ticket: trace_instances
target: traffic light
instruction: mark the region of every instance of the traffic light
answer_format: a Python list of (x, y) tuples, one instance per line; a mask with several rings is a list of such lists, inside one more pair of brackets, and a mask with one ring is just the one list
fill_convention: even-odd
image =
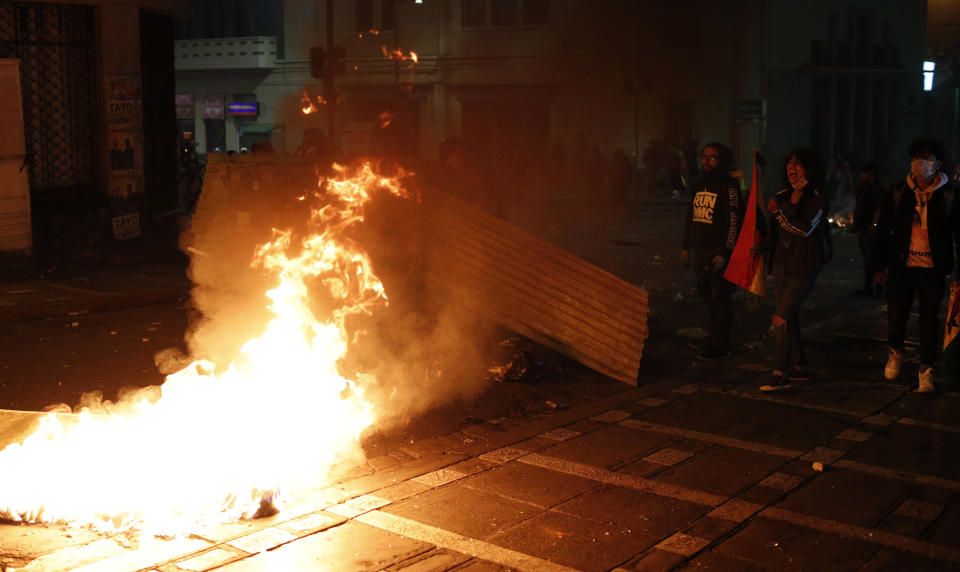
[(322, 47), (315, 46), (310, 48), (310, 67), (311, 77), (319, 79), (325, 77), (326, 69), (326, 50)]

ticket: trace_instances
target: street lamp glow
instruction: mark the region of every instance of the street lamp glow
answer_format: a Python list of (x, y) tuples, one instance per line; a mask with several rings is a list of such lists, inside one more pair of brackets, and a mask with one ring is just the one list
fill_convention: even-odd
[(931, 61), (923, 61), (923, 87), (924, 91), (930, 91), (933, 89), (935, 66), (935, 62)]

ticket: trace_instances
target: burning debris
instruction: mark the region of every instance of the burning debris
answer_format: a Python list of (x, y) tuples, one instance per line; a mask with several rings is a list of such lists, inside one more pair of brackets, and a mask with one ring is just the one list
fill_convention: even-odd
[[(39, 428), (21, 442), (0, 450), (0, 518), (21, 522), (59, 522), (108, 529), (137, 528), (151, 533), (183, 530), (195, 523), (262, 516), (275, 512), (289, 495), (322, 479), (337, 462), (358, 455), (358, 436), (377, 416), (364, 391), (373, 380), (369, 373), (343, 378), (337, 365), (354, 339), (346, 323), (355, 316), (368, 314), (386, 302), (384, 289), (365, 254), (346, 235), (364, 216), (364, 205), (375, 191), (404, 195), (399, 179), (377, 176), (368, 164), (350, 170), (343, 168), (309, 193), (305, 231), (280, 230), (256, 249), (251, 265), (271, 287), (259, 295), (267, 321), (255, 328), (260, 334), (241, 342), (239, 351), (227, 364), (199, 358), (169, 375), (158, 390), (141, 392), (117, 404), (92, 398), (73, 415), (50, 413), (39, 419)], [(206, 324), (221, 336), (231, 336), (230, 324)], [(196, 250), (212, 254), (202, 264), (214, 263), (216, 250), (206, 245)], [(323, 307), (318, 307), (317, 292), (322, 292)], [(311, 436), (304, 448), (302, 435)]]
[[(317, 181), (310, 161), (269, 156), (211, 157), (204, 192), (183, 245), (191, 250), (192, 305), (201, 317), (187, 334), (191, 357), (171, 354), (162, 358), (164, 371), (170, 371), (163, 386), (114, 402), (90, 399), (70, 415), (49, 413), (29, 437), (0, 451), (0, 518), (26, 522), (61, 522), (107, 529), (137, 529), (148, 533), (182, 531), (197, 523), (263, 516), (281, 508), (285, 500), (321, 482), (339, 465), (360, 459), (359, 436), (374, 423), (407, 416), (442, 401), (476, 395), (483, 383), (462, 384), (446, 366), (458, 366), (477, 338), (475, 323), (498, 324), (619, 380), (634, 384), (646, 330), (646, 293), (500, 221), (439, 192), (421, 202), (397, 201), (416, 211), (423, 235), (414, 238), (412, 228), (388, 220), (379, 248), (410, 248), (392, 264), (402, 296), (428, 311), (403, 313), (386, 307), (386, 292), (358, 238), (371, 195), (407, 197), (400, 178), (380, 175), (369, 165), (337, 169), (334, 176)], [(500, 373), (503, 380), (526, 381), (557, 372), (550, 360), (516, 347)], [(375, 313), (385, 310), (401, 325), (376, 335)], [(396, 220), (399, 204), (383, 210)], [(392, 376), (388, 384), (376, 381), (380, 374)]]
[(563, 368), (559, 361), (559, 355), (520, 338), (510, 338), (500, 342), (500, 348), (508, 348), (513, 350), (505, 362), (488, 368), (488, 380), (495, 382), (530, 383), (550, 379), (562, 374)]

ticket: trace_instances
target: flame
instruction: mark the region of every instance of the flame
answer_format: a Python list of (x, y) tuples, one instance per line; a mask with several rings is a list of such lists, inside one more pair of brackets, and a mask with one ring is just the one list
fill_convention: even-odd
[(385, 57), (390, 60), (405, 61), (411, 61), (414, 63), (418, 63), (419, 57), (415, 51), (405, 52), (399, 49), (390, 49), (385, 45), (381, 45), (381, 51), (384, 56)]
[[(320, 95), (315, 95), (312, 99), (307, 90), (303, 90), (301, 100), (301, 112), (305, 115), (309, 115), (315, 113), (320, 110), (318, 106), (322, 106), (328, 103), (327, 99)], [(336, 103), (340, 103), (339, 97)]]
[(390, 126), (394, 120), (395, 116), (392, 112), (388, 110), (384, 110), (378, 114), (378, 128), (386, 128)]
[[(387, 299), (364, 251), (343, 236), (343, 231), (363, 221), (364, 205), (374, 190), (384, 189), (395, 195), (406, 196), (400, 178), (382, 178), (366, 164), (351, 170), (335, 164), (336, 176), (324, 181), (305, 198), (311, 199), (309, 234), (296, 241), (292, 231), (275, 230), (272, 240), (257, 247), (252, 265), (270, 274), (275, 284), (266, 294), (271, 317), (260, 336), (245, 342), (237, 358), (225, 367), (200, 359), (166, 378), (155, 401), (143, 399), (101, 415), (86, 409), (73, 416), (44, 415), (33, 435), (0, 451), (0, 518), (17, 521), (89, 525), (103, 529), (133, 529), (155, 532), (179, 532), (194, 524), (251, 517), (265, 505), (277, 505), (295, 491), (317, 486), (337, 461), (358, 450), (358, 436), (376, 417), (373, 406), (364, 398), (364, 386), (374, 381), (368, 374), (345, 379), (336, 366), (350, 344), (345, 321), (350, 316), (371, 312)], [(321, 284), (335, 303), (320, 320), (311, 309), (310, 286)]]
[(305, 115), (309, 115), (318, 111), (306, 90), (302, 91), (301, 106), (301, 112)]

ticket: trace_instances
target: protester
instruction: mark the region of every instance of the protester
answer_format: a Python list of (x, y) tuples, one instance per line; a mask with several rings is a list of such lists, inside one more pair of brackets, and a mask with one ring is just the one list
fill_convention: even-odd
[(837, 213), (842, 216), (847, 216), (851, 209), (852, 197), (848, 196), (852, 193), (853, 185), (853, 175), (848, 161), (842, 154), (838, 154), (833, 163), (827, 176), (825, 188), (820, 191), (825, 193), (827, 202), (831, 205), (836, 208)]
[(732, 328), (732, 293), (735, 287), (723, 278), (723, 272), (735, 245), (742, 221), (744, 208), (737, 183), (729, 174), (734, 162), (733, 154), (725, 144), (714, 142), (705, 147), (701, 158), (702, 176), (692, 188), (690, 201), (685, 222), (682, 245), (681, 260), (685, 266), (692, 267), (697, 277), (699, 289), (707, 304), (709, 315), (710, 346), (698, 355), (698, 359), (712, 361), (727, 358)]
[(864, 274), (864, 280), (863, 287), (855, 291), (855, 295), (866, 296), (881, 295), (883, 287), (875, 284), (874, 272), (870, 257), (873, 240), (881, 205), (885, 191), (878, 179), (878, 167), (874, 164), (866, 164), (861, 167), (859, 175), (860, 185), (857, 191), (852, 227), (856, 234), (863, 262)]
[(788, 155), (784, 170), (787, 186), (769, 200), (770, 219), (767, 269), (772, 268), (776, 304), (772, 322), (776, 337), (773, 379), (758, 389), (765, 392), (789, 389), (793, 381), (808, 380), (808, 365), (800, 327), (799, 308), (813, 289), (820, 271), (833, 253), (825, 214), (828, 210), (827, 201), (823, 193), (823, 171), (820, 159), (816, 152), (808, 149), (797, 149)]
[(919, 301), (920, 361), (917, 391), (923, 393), (935, 392), (933, 368), (938, 344), (938, 315), (944, 292), (945, 278), (954, 268), (954, 250), (958, 225), (957, 211), (949, 178), (942, 170), (942, 161), (945, 156), (945, 147), (933, 137), (920, 137), (912, 142), (908, 149), (911, 162), (907, 178), (895, 184), (882, 205), (874, 245), (877, 282), (887, 285), (888, 331), (889, 351), (884, 373), (887, 380), (899, 378), (903, 357), (906, 323), (916, 295)]

